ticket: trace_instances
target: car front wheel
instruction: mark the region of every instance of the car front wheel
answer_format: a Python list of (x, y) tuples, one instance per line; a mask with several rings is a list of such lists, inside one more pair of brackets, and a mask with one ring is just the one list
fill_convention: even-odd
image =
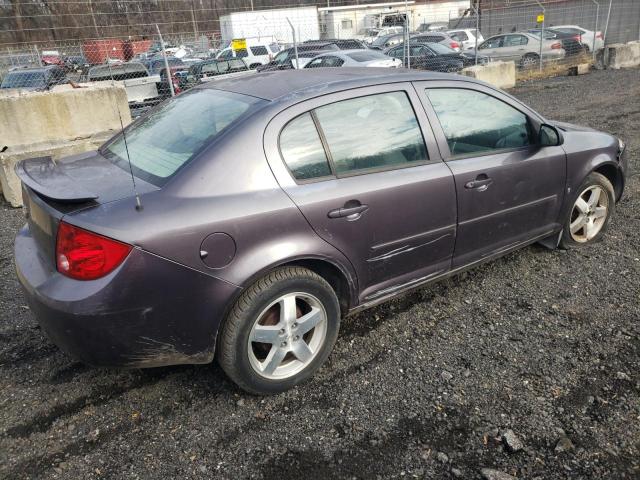
[(600, 240), (608, 225), (615, 207), (614, 189), (610, 181), (603, 175), (593, 172), (586, 179), (577, 191), (579, 193), (575, 198), (569, 215), (565, 222), (561, 245), (566, 248), (581, 246)]
[(218, 361), (227, 375), (244, 390), (256, 394), (273, 394), (289, 389), (313, 375), (327, 359), (338, 335), (340, 320), (340, 307), (334, 291), (323, 278), (311, 271), (300, 267), (285, 267), (275, 270), (259, 280), (246, 290), (236, 302), (220, 332), (217, 355)]

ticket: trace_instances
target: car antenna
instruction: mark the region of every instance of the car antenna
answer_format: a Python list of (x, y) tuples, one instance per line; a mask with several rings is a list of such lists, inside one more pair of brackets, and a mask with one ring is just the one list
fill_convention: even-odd
[[(124, 141), (125, 149), (126, 154), (133, 186), (133, 190), (135, 197), (136, 201), (136, 205), (135, 209), (139, 211), (143, 209), (141, 202), (140, 197), (138, 193), (134, 175), (133, 172), (131, 160), (128, 148), (128, 143), (126, 137), (124, 126), (120, 109), (117, 100), (115, 104), (118, 115), (121, 128), (121, 133)], [(114, 86), (114, 79), (109, 58), (107, 58), (107, 63), (112, 83), (112, 86)]]

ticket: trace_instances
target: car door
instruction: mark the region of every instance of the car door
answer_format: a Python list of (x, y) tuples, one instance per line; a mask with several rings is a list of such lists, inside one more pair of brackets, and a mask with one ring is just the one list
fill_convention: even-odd
[(295, 105), (274, 118), (265, 132), (265, 149), (269, 163), (280, 185), (295, 203), (317, 234), (344, 254), (351, 261), (357, 273), (362, 302), (370, 301), (449, 270), (454, 246), (456, 211), (454, 182), (450, 170), (440, 159), (433, 134), (414, 90), (408, 82), (356, 89), (324, 96)]
[(502, 51), (502, 60), (519, 62), (524, 55), (530, 50), (527, 47), (529, 39), (526, 36), (517, 34), (510, 34), (505, 36)]
[(436, 134), (441, 151), (454, 176), (457, 191), (458, 223), (453, 269), (476, 262), (513, 247), (549, 235), (560, 228), (559, 211), (563, 199), (566, 173), (566, 156), (561, 146), (538, 146), (537, 132), (542, 119), (536, 114), (508, 96), (491, 88), (472, 84), (461, 87), (459, 82), (420, 82), (417, 86)]

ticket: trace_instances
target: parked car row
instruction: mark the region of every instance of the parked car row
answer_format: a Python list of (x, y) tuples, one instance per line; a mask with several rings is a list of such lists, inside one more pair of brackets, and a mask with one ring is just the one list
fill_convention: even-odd
[[(34, 90), (45, 90), (67, 81), (66, 74), (73, 74), (89, 81), (110, 80), (127, 81), (126, 89), (131, 102), (150, 102), (149, 98), (165, 98), (171, 94), (171, 83), (174, 92), (180, 92), (212, 77), (253, 69), (265, 71), (326, 67), (361, 66), (407, 67), (444, 72), (456, 72), (477, 62), (482, 65), (492, 61), (514, 61), (520, 68), (531, 68), (541, 61), (556, 60), (604, 48), (604, 40), (601, 32), (588, 30), (575, 25), (562, 25), (545, 28), (543, 39), (539, 28), (494, 35), (485, 39), (480, 31), (472, 28), (448, 29), (445, 24), (423, 23), (413, 32), (406, 33), (403, 26), (390, 26), (378, 29), (369, 29), (364, 41), (353, 39), (337, 39), (311, 40), (283, 48), (273, 37), (244, 38), (246, 48), (234, 49), (230, 43), (210, 58), (192, 58), (170, 55), (165, 58), (160, 47), (153, 44), (148, 52), (137, 54), (129, 63), (111, 59), (103, 65), (89, 66), (84, 56), (61, 56), (48, 52), (40, 58), (45, 66), (36, 68), (15, 67), (3, 77), (1, 88), (20, 88)], [(178, 54), (181, 47), (168, 48), (163, 51)], [(170, 75), (166, 75), (166, 63), (169, 63)], [(409, 47), (404, 44), (408, 35)]]

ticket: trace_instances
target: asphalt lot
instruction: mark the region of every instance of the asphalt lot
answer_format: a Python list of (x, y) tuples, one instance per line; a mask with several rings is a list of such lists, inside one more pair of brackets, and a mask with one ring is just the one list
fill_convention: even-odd
[[(13, 271), (12, 246), (14, 234), (23, 222), (21, 211), (0, 203), (0, 429), (0, 477), (5, 478), (341, 478), (480, 478), (482, 468), (492, 468), (519, 478), (640, 478), (640, 177), (636, 174), (630, 180), (605, 241), (587, 249), (552, 252), (536, 245), (489, 264), (345, 320), (339, 340), (328, 364), (310, 382), (282, 395), (264, 398), (245, 395), (227, 380), (218, 366), (187, 366), (125, 371), (91, 369), (65, 356), (44, 336), (25, 304)], [(512, 92), (550, 118), (588, 125), (620, 136), (628, 143), (630, 164), (635, 173), (640, 167), (640, 69), (531, 81)], [(510, 429), (518, 437), (507, 442), (518, 451), (510, 452), (500, 435)]]

